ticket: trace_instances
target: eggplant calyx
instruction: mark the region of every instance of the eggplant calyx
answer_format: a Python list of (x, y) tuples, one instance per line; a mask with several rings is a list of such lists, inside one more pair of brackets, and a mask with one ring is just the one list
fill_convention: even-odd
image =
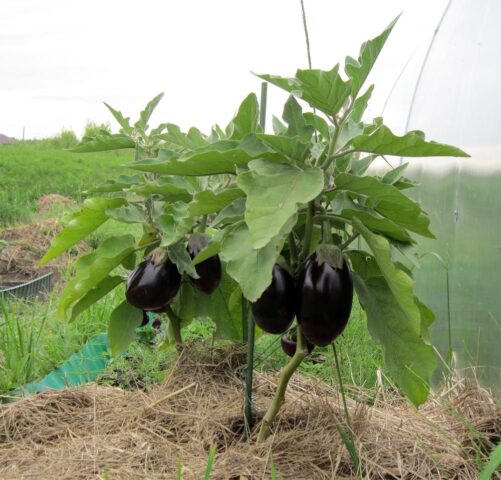
[(343, 269), (344, 260), (342, 252), (337, 245), (329, 244), (321, 244), (315, 249), (316, 257), (316, 262), (320, 267), (323, 263), (327, 263), (330, 267), (338, 269)]

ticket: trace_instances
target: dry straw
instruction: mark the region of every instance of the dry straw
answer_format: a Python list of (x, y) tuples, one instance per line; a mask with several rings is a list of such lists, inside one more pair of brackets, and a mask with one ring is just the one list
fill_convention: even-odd
[[(218, 449), (211, 479), (252, 479), (271, 478), (271, 458), (283, 479), (319, 479), (356, 478), (349, 456), (336, 431), (335, 422), (343, 423), (343, 407), (335, 389), (313, 380), (296, 377), (291, 382), (285, 405), (272, 436), (260, 447), (242, 441), (243, 425), (242, 370), (245, 360), (244, 350), (205, 347), (186, 350), (171, 369), (166, 381), (148, 391), (124, 391), (120, 389), (90, 385), (83, 388), (44, 393), (12, 404), (0, 406), (0, 479), (36, 478), (41, 479), (175, 479), (180, 465), (183, 479), (203, 479), (210, 446)], [(358, 449), (368, 479), (475, 479), (478, 475), (477, 461), (501, 436), (501, 410), (490, 393), (476, 385), (457, 384), (452, 388), (434, 396), (418, 411), (388, 392), (369, 405), (351, 400), (349, 406)], [(274, 393), (276, 375), (256, 374), (254, 403), (258, 412), (264, 412)]]

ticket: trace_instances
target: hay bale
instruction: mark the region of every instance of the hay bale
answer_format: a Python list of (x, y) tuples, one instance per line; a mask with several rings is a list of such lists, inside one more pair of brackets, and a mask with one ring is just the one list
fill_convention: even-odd
[[(171, 369), (165, 382), (147, 391), (125, 391), (117, 388), (89, 385), (83, 388), (43, 393), (0, 408), (0, 478), (81, 479), (99, 478), (120, 479), (175, 479), (178, 468), (182, 464), (183, 479), (200, 479), (204, 476), (209, 448), (214, 445), (217, 450), (212, 479), (249, 479), (270, 478), (270, 457), (284, 479), (313, 479), (356, 478), (356, 473), (336, 430), (336, 423), (344, 426), (342, 403), (335, 389), (316, 381), (296, 376), (291, 383), (286, 402), (271, 437), (261, 446), (254, 445), (255, 433), (250, 442), (244, 442), (242, 411), (243, 396), (241, 371), (245, 361), (245, 352), (239, 348), (224, 349), (198, 345), (183, 352)], [(458, 384), (453, 389), (433, 396), (419, 412), (400, 399), (379, 395), (373, 406), (350, 400), (349, 405), (357, 447), (369, 479), (475, 479), (478, 474), (474, 458), (480, 441), (487, 445), (501, 436), (501, 412), (491, 394), (477, 385), (469, 386)], [(276, 374), (255, 374), (255, 405), (259, 415), (263, 414), (273, 397)]]

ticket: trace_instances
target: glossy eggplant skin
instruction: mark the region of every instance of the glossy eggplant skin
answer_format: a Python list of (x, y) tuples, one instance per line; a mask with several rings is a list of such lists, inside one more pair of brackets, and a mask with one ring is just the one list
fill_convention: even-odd
[[(287, 334), (285, 334), (281, 336), (281, 345), (282, 349), (289, 357), (293, 357), (296, 351), (297, 346), (297, 342), (295, 340), (288, 337)], [(315, 346), (307, 341), (307, 346), (308, 354), (310, 354), (313, 350)]]
[[(208, 295), (214, 292), (220, 284), (222, 273), (221, 261), (218, 255), (214, 255), (194, 266), (199, 277), (198, 279), (190, 278), (191, 283), (200, 291)], [(207, 245), (208, 239), (198, 235), (194, 241), (190, 240), (188, 247), (188, 252), (192, 260)]]
[(199, 277), (198, 279), (190, 278), (190, 280), (195, 287), (200, 291), (208, 295), (215, 291), (220, 284), (222, 272), (221, 263), (218, 255), (215, 255), (194, 266)]
[(309, 342), (318, 346), (325, 346), (329, 344), (339, 336), (346, 326), (351, 312), (353, 297), (353, 284), (351, 272), (345, 259), (341, 269), (334, 268), (324, 262), (319, 265), (315, 253), (308, 260), (298, 279), (298, 290), (297, 319), (302, 332)]
[(264, 331), (268, 333), (277, 334), (285, 332), (292, 323), (295, 313), (295, 283), (293, 277), (284, 269), (277, 264), (273, 266), (272, 281), (257, 301), (251, 303), (251, 307), (255, 323)]
[(153, 264), (150, 259), (146, 259), (137, 266), (131, 273), (128, 278), (126, 288), (126, 299), (132, 305), (143, 310), (150, 311), (161, 311), (174, 298), (178, 291), (181, 283), (181, 276), (178, 271), (176, 265), (169, 260), (157, 265)]

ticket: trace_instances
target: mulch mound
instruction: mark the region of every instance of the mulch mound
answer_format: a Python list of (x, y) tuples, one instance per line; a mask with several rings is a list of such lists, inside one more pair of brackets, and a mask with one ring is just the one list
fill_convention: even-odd
[(38, 202), (38, 206), (37, 213), (42, 214), (49, 212), (51, 212), (55, 205), (66, 207), (71, 207), (76, 205), (75, 201), (69, 198), (59, 194), (47, 194), (39, 198)]
[[(272, 460), (282, 479), (309, 479), (357, 478), (353, 465), (336, 429), (336, 424), (344, 426), (342, 402), (334, 389), (316, 381), (295, 376), (272, 435), (263, 445), (255, 446), (256, 430), (248, 442), (243, 440), (242, 397), (242, 367), (245, 361), (244, 350), (204, 346), (184, 351), (172, 367), (165, 382), (147, 391), (126, 391), (116, 388), (91, 385), (82, 388), (48, 392), (7, 405), (0, 406), (0, 479), (36, 478), (41, 479), (175, 479), (180, 467), (183, 479), (203, 479), (209, 450), (213, 446), (217, 450), (211, 479), (270, 479)], [(501, 412), (491, 394), (479, 386), (458, 385), (434, 396), (418, 411), (399, 398), (380, 394), (371, 406), (352, 400), (348, 403), (359, 453), (369, 479), (474, 479), (479, 477), (474, 455), (483, 447), (490, 447), (501, 436)], [(276, 376), (256, 373), (254, 398), (256, 409), (262, 415), (274, 395)]]
[(57, 220), (51, 219), (37, 223), (21, 225), (0, 230), (0, 285), (7, 285), (26, 282), (50, 272), (54, 273), (57, 281), (59, 272), (66, 267), (75, 258), (90, 249), (82, 241), (64, 254), (42, 267), (37, 267), (37, 263), (49, 248), (52, 238), (63, 228)]

